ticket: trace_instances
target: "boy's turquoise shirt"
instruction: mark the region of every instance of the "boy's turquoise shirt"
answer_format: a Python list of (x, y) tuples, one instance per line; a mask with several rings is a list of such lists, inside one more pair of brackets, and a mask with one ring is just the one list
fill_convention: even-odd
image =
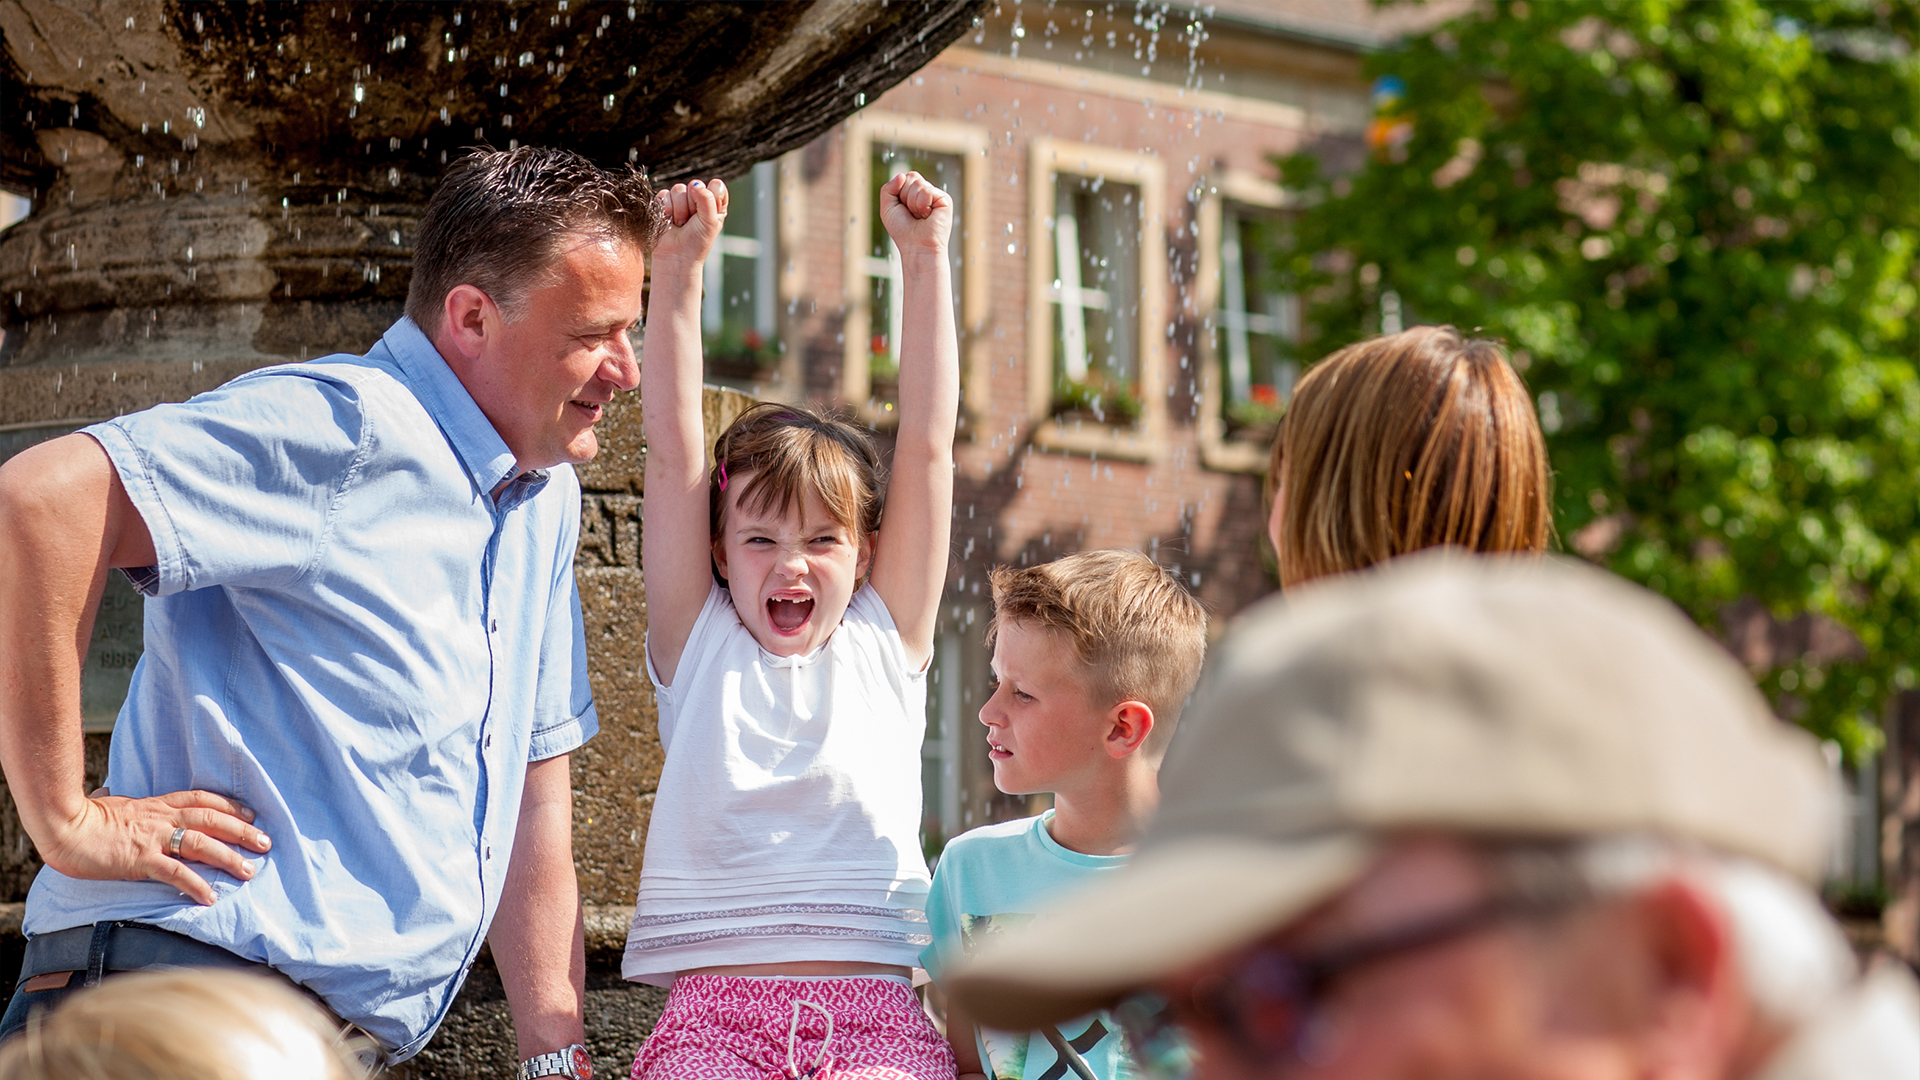
[[(1125, 864), (1127, 856), (1091, 856), (1072, 851), (1055, 842), (1049, 832), (1052, 810), (1040, 816), (980, 828), (957, 837), (946, 846), (936, 866), (927, 912), (932, 941), (921, 954), (922, 965), (938, 983), (960, 958), (974, 950), (984, 939), (1028, 920), (1057, 897)], [(1077, 1074), (1057, 1053), (1044, 1032), (1014, 1033), (980, 1028), (977, 1039), (983, 1070), (994, 1080), (1074, 1080)], [(1122, 1037), (1112, 1020), (1101, 1013), (1058, 1024), (1055, 1033), (1103, 1080), (1121, 1080), (1134, 1074)]]

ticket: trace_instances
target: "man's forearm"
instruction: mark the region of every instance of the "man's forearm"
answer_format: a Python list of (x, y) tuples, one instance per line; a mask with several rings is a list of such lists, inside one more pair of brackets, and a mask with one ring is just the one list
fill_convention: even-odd
[(26, 831), (50, 862), (62, 825), (79, 815), (84, 785), (80, 714), (80, 672), (112, 546), (106, 533), (112, 472), (103, 452), (84, 435), (29, 449), (0, 471), (0, 759)]
[(512, 1013), (521, 1060), (585, 1041), (582, 1012), (584, 993), (584, 926), (571, 847), (571, 792), (568, 754), (530, 764), (506, 885), (488, 938)]
[(84, 756), (80, 718), (80, 672), (108, 568), (154, 564), (153, 541), (103, 449), (87, 435), (73, 435), (32, 447), (0, 469), (0, 758), (23, 826), (47, 865), (74, 878), (157, 881), (173, 886), (203, 905), (216, 901), (211, 885), (186, 862), (205, 863), (245, 881), (256, 868), (227, 844), (241, 844), (258, 854), (269, 849), (268, 837), (251, 825), (253, 813), (225, 795), (200, 791), (173, 792), (151, 798), (89, 797), (84, 793)]

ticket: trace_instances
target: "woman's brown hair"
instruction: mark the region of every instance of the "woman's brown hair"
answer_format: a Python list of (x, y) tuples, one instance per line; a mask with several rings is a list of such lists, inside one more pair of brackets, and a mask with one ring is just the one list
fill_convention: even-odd
[(856, 541), (879, 529), (884, 491), (884, 475), (879, 455), (866, 431), (846, 421), (799, 406), (762, 402), (745, 410), (721, 433), (714, 446), (715, 465), (710, 475), (710, 536), (719, 539), (724, 523), (727, 490), (735, 483), (744, 485), (735, 496), (736, 504), (759, 514), (773, 509), (782, 514), (804, 502), (807, 491), (818, 493), (834, 520), (853, 534)]
[(1418, 328), (1357, 343), (1327, 356), (1300, 380), (1278, 431), (1267, 480), (1269, 500), (1280, 499), (1279, 572), (1283, 586), (1330, 574), (1356, 570), (1421, 549), (1446, 545), (1478, 552), (1544, 552), (1551, 526), (1549, 474), (1544, 441), (1529, 393), (1495, 341), (1465, 338), (1452, 326)]

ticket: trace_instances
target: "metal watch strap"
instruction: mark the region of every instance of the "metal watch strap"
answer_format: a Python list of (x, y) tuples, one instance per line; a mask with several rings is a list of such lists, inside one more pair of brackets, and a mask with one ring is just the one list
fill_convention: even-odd
[(575, 1044), (561, 1050), (538, 1055), (522, 1063), (519, 1072), (520, 1080), (535, 1080), (542, 1077), (567, 1077), (573, 1080), (592, 1080), (593, 1072), (590, 1056), (584, 1046)]

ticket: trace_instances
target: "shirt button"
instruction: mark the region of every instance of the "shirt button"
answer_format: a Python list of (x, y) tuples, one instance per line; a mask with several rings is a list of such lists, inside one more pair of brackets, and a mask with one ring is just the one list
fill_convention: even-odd
[(491, 621), (490, 626), (491, 632), (498, 633), (498, 624), (497, 619)]
[(484, 748), (490, 748), (493, 740), (491, 734), (488, 734), (484, 740)]
[(490, 845), (487, 845), (484, 850), (484, 859), (491, 860), (491, 849)]

